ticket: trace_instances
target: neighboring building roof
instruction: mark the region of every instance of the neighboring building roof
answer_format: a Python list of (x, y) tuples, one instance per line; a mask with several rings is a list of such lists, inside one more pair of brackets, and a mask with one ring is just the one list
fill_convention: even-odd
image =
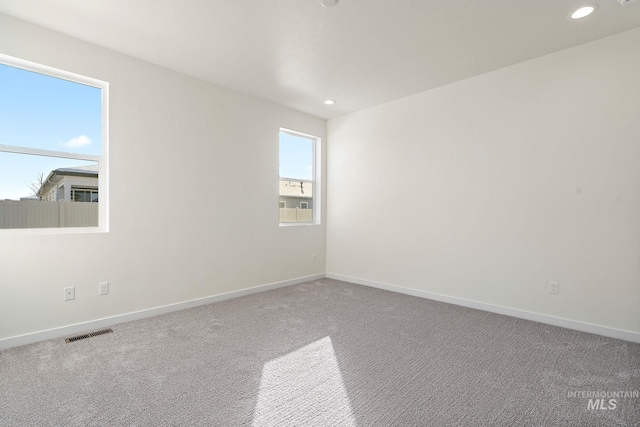
[(81, 166), (70, 168), (59, 168), (52, 171), (48, 176), (47, 181), (51, 177), (57, 175), (73, 176), (98, 177), (98, 165), (87, 165), (85, 166)]
[(283, 197), (290, 197), (307, 198), (311, 199), (313, 196), (313, 184), (308, 182), (295, 181), (287, 180), (280, 180), (280, 189), (279, 194)]

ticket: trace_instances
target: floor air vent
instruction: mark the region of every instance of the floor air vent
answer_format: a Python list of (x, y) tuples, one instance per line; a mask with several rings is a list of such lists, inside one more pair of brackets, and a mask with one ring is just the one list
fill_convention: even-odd
[(65, 343), (69, 343), (77, 341), (109, 333), (113, 333), (113, 329), (107, 328), (109, 329), (105, 329), (89, 333), (76, 336), (65, 339)]

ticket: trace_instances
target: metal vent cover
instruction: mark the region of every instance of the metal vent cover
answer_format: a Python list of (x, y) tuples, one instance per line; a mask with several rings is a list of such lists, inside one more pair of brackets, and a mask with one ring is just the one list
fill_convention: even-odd
[(75, 336), (74, 337), (70, 337), (65, 339), (65, 343), (69, 343), (84, 339), (85, 339), (109, 333), (113, 333), (113, 330), (110, 328), (106, 328), (108, 329), (104, 329), (97, 331), (93, 332)]

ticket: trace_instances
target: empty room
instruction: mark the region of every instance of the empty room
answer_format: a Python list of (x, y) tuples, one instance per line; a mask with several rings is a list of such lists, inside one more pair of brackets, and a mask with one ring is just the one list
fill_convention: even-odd
[(457, 0), (166, 0), (0, 0), (0, 426), (640, 426), (640, 0), (477, 1)]

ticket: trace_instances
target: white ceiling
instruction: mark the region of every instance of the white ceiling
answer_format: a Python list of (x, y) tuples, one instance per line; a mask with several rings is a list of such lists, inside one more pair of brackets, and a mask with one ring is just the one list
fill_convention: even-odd
[[(590, 0), (340, 0), (336, 7), (324, 8), (315, 0), (0, 0), (0, 12), (248, 94), (324, 118), (330, 118), (423, 91), (640, 26), (640, 0), (621, 6), (617, 0), (599, 0), (598, 12), (581, 21), (569, 21), (568, 14)], [(323, 101), (328, 98), (337, 100), (334, 106), (324, 106)]]

